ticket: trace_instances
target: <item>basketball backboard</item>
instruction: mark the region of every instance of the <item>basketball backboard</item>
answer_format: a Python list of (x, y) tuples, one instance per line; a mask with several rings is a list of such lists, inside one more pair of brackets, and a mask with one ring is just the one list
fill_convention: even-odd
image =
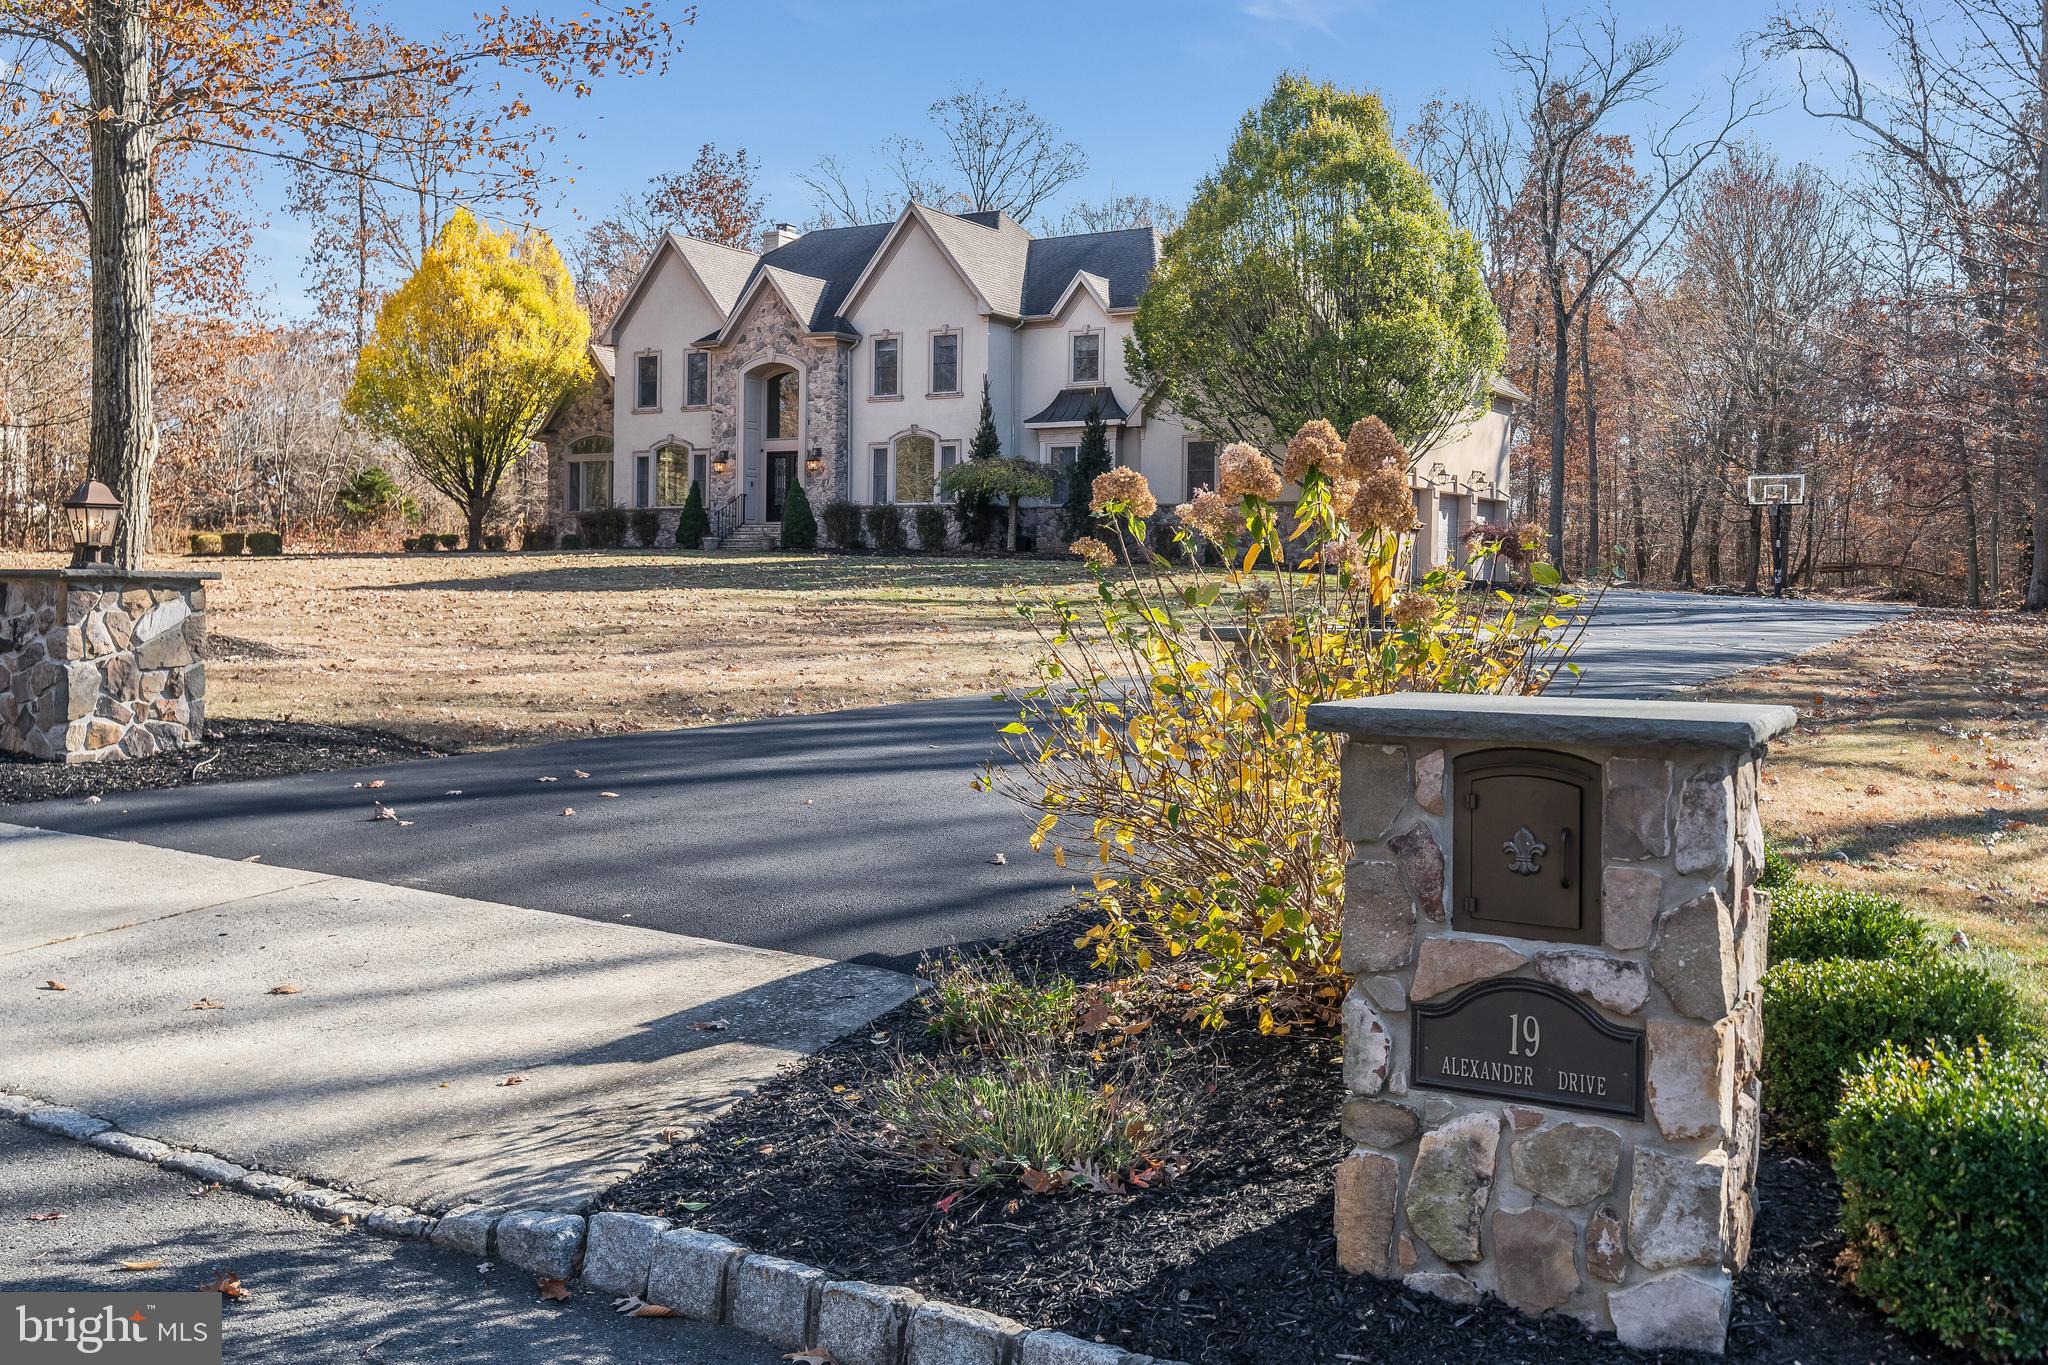
[(1757, 474), (1748, 477), (1748, 500), (1752, 505), (1765, 506), (1781, 505), (1790, 506), (1803, 505), (1806, 499), (1805, 476), (1801, 474)]

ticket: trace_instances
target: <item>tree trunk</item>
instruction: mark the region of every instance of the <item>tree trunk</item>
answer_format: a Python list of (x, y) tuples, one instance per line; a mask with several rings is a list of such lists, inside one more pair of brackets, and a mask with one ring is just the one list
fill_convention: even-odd
[(1591, 305), (1582, 310), (1579, 361), (1586, 439), (1587, 463), (1587, 521), (1585, 571), (1590, 574), (1599, 570), (1602, 559), (1600, 498), (1601, 494), (1597, 436), (1597, 415), (1595, 391), (1590, 355), (1590, 327)]
[(1552, 358), (1552, 377), (1548, 527), (1548, 548), (1551, 561), (1562, 573), (1564, 567), (1565, 486), (1569, 371), (1569, 316), (1562, 301), (1561, 288), (1553, 283), (1552, 294), (1553, 329), (1555, 348)]
[(142, 568), (150, 531), (150, 478), (157, 445), (152, 406), (152, 284), (150, 192), (153, 133), (149, 120), (151, 65), (145, 21), (146, 0), (91, 0), (84, 50), (91, 103), (104, 116), (92, 119), (89, 130), (92, 177), (89, 252), (91, 275), (92, 377), (90, 400), (90, 466), (93, 475), (121, 497), (123, 513), (114, 544), (114, 562), (130, 571)]
[[(2036, 151), (2035, 222), (2036, 239), (2035, 284), (2036, 366), (2048, 355), (2048, 27), (2039, 34), (2037, 57), (2037, 93), (2034, 105)], [(2048, 610), (2048, 402), (2037, 401), (2037, 439), (2033, 480), (2032, 567), (2024, 603), (2027, 610)], [(2044, 24), (2048, 24), (2048, 0), (2042, 0), (2041, 11)]]
[(1957, 434), (1958, 462), (1963, 503), (1963, 515), (1966, 540), (1966, 600), (1971, 609), (1981, 608), (1983, 604), (1980, 515), (1971, 458), (1967, 446), (1967, 438), (1958, 424)]

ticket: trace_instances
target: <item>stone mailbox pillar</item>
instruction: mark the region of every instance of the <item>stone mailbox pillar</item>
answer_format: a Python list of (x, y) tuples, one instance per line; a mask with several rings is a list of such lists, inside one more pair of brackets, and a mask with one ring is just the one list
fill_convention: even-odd
[(1753, 887), (1763, 861), (1756, 788), (1764, 746), (1797, 720), (1787, 707), (1405, 694), (1312, 706), (1310, 725), (1344, 735), (1340, 817), (1355, 851), (1347, 872), (1342, 965), (1353, 981), (1345, 1003), (1344, 1134), (1354, 1146), (1335, 1174), (1338, 1252), (1343, 1267), (1465, 1302), (1490, 1293), (1527, 1313), (1564, 1312), (1635, 1347), (1722, 1350), (1734, 1276), (1749, 1254), (1759, 1130), (1760, 975), (1765, 965), (1767, 898)]

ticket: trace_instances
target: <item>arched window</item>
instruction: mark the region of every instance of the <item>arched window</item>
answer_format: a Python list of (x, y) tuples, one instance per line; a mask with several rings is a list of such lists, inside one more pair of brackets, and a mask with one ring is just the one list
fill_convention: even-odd
[(660, 507), (680, 507), (686, 500), (692, 477), (691, 452), (685, 444), (671, 443), (659, 447), (654, 454), (654, 505)]
[(936, 443), (931, 435), (916, 432), (897, 438), (894, 448), (895, 470), (895, 501), (901, 503), (928, 503), (935, 499)]
[(613, 438), (605, 435), (594, 435), (577, 439), (569, 445), (569, 454), (611, 454), (614, 448)]

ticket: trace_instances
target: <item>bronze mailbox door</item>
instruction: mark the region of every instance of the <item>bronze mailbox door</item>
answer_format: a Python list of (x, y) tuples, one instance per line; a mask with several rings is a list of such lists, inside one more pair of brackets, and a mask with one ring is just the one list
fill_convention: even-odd
[(1472, 930), (1543, 939), (1592, 942), (1600, 939), (1597, 885), (1600, 775), (1596, 765), (1559, 754), (1525, 750), (1491, 750), (1462, 755), (1455, 763), (1456, 839), (1454, 906)]

